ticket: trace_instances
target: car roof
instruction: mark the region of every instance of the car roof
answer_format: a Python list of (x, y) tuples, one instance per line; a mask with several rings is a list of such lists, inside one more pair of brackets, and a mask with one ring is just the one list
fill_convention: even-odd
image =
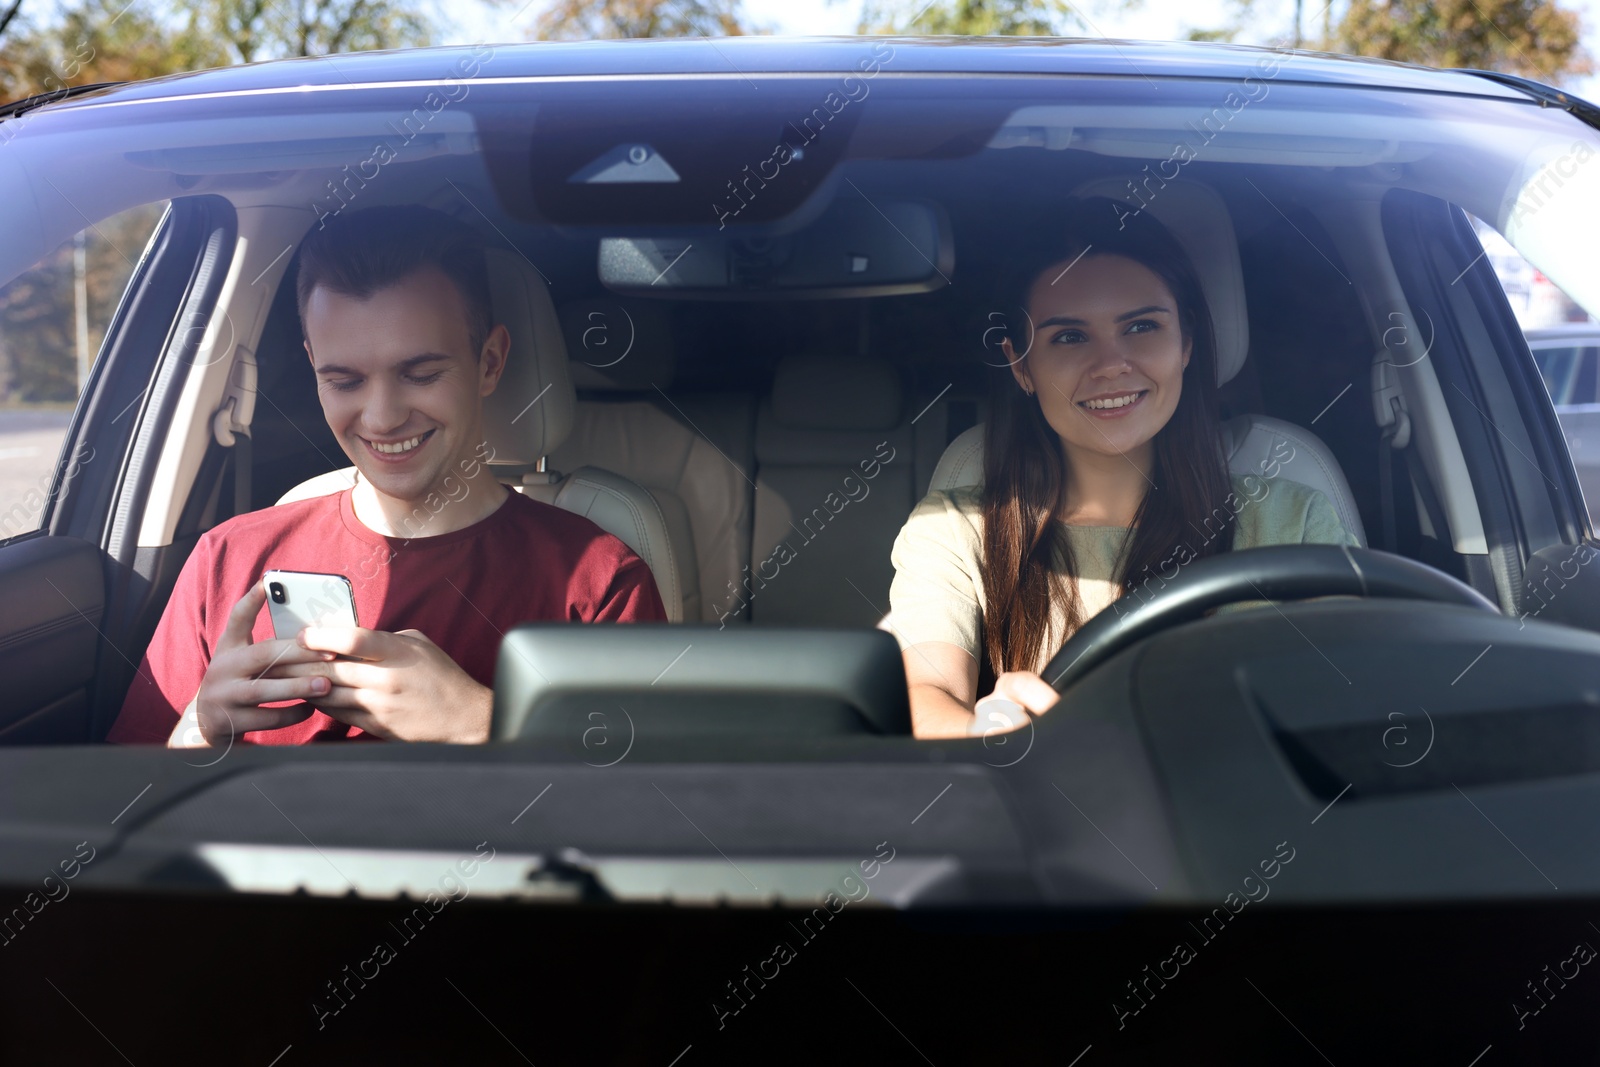
[[(52, 110), (88, 108), (135, 102), (214, 95), (256, 94), (316, 87), (348, 89), (416, 82), (437, 84), (463, 61), (480, 65), (472, 80), (482, 82), (548, 77), (665, 76), (732, 77), (789, 73), (849, 74), (874, 57), (895, 74), (1091, 75), (1136, 78), (1167, 77), (1241, 81), (1248, 76), (1271, 77), (1274, 82), (1429, 91), (1527, 101), (1529, 94), (1463, 71), (1448, 71), (1362, 57), (1206, 42), (1164, 42), (1032, 37), (809, 37), (742, 36), (714, 39), (672, 38), (450, 46), (278, 60), (182, 74), (105, 89), (47, 106)], [(1278, 62), (1277, 72), (1263, 75), (1263, 63)]]

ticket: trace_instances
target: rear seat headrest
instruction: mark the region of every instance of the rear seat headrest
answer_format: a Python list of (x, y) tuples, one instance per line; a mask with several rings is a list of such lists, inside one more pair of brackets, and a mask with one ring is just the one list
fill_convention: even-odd
[(485, 251), (491, 290), (491, 310), (495, 321), (506, 326), (512, 338), (507, 364), (496, 390), (485, 401), (485, 430), (495, 463), (531, 465), (554, 450), (569, 435), (574, 421), (576, 398), (568, 370), (567, 354), (557, 316), (543, 280), (528, 259), (515, 250), (492, 248)]
[(634, 302), (625, 304), (614, 299), (598, 298), (579, 301), (562, 306), (560, 316), (570, 356), (569, 372), (576, 389), (598, 391), (650, 391), (669, 388), (676, 371), (676, 357), (670, 321), (665, 306), (651, 302)]
[(877, 358), (821, 354), (784, 357), (777, 366), (772, 393), (772, 412), (777, 424), (788, 428), (826, 430), (885, 430), (898, 426), (902, 413), (902, 394), (899, 373), (892, 364)]
[(1173, 180), (1147, 190), (1141, 200), (1129, 180), (1122, 178), (1097, 180), (1074, 189), (1073, 197), (1103, 196), (1122, 201), (1137, 211), (1148, 211), (1184, 248), (1198, 276), (1213, 320), (1217, 345), (1218, 385), (1226, 384), (1242, 369), (1248, 350), (1248, 323), (1243, 276), (1236, 234), (1227, 207), (1216, 190), (1189, 180)]

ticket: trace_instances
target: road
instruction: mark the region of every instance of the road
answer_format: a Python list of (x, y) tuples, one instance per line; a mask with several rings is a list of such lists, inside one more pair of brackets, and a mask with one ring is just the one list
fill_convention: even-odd
[(0, 410), (0, 537), (6, 537), (37, 528), (45, 495), (49, 490), (51, 480), (72, 415), (70, 411), (38, 410)]

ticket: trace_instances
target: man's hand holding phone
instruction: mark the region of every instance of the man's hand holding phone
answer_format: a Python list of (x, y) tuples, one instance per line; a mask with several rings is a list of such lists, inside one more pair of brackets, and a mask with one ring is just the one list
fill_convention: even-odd
[(306, 627), (297, 638), (303, 652), (311, 656), (328, 654), (328, 660), (300, 658), (273, 666), (272, 676), (299, 681), (324, 680), (332, 684), (331, 692), (316, 701), (317, 707), (334, 718), (382, 738), (394, 740), (476, 743), (488, 740), (493, 691), (475, 682), (451, 657), (419, 631), (411, 629), (391, 633), (358, 627)]
[(235, 736), (250, 731), (284, 728), (306, 719), (314, 710), (307, 702), (280, 708), (259, 707), (263, 703), (296, 700), (313, 700), (329, 692), (329, 681), (325, 677), (284, 675), (283, 668), (323, 662), (331, 658), (330, 653), (309, 649), (292, 638), (251, 642), (252, 629), (268, 595), (262, 585), (256, 583), (233, 607), (196, 696), (169, 739), (169, 747), (225, 746)]
[[(488, 740), (493, 692), (466, 674), (451, 657), (419, 631), (384, 632), (356, 626), (353, 591), (344, 576), (269, 570), (233, 608), (197, 695), (172, 733), (169, 747), (219, 746), (247, 731), (278, 729), (303, 721), (315, 710), (384, 739), (473, 743)], [(269, 600), (276, 638), (258, 642), (250, 640), (255, 620)], [(260, 708), (261, 703), (299, 700), (307, 702), (281, 708)]]

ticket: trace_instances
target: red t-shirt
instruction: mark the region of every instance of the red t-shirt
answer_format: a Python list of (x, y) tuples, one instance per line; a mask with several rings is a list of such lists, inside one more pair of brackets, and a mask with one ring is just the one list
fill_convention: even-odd
[[(466, 528), (435, 536), (406, 539), (381, 536), (357, 520), (349, 490), (234, 517), (202, 535), (183, 568), (108, 741), (165, 743), (197, 691), (232, 608), (267, 569), (342, 574), (352, 583), (358, 624), (389, 632), (415, 628), (440, 647), (476, 682), (491, 687), (501, 637), (512, 626), (527, 621), (665, 621), (666, 613), (649, 568), (626, 545), (585, 518), (512, 492), (493, 514)], [(245, 732), (246, 743), (283, 744), (372, 736), (316, 710), (304, 721), (282, 729)], [(252, 632), (254, 642), (274, 638), (269, 612), (263, 607)]]

